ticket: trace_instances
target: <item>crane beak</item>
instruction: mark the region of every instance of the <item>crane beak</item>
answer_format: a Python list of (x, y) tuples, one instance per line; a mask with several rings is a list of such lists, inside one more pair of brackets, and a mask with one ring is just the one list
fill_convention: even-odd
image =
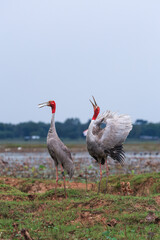
[(42, 103), (38, 104), (38, 107), (41, 108), (45, 106), (50, 106), (49, 102), (44, 102), (46, 103)]
[(94, 97), (92, 96), (94, 103), (90, 100), (91, 104), (92, 104), (94, 109), (97, 107), (97, 104)]

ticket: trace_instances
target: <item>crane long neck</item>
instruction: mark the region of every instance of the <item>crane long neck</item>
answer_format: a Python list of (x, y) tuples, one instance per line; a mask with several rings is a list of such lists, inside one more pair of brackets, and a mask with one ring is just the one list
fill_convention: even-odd
[(52, 113), (51, 123), (49, 131), (51, 133), (56, 132), (55, 125), (55, 113)]
[(92, 118), (92, 120), (96, 120), (98, 116), (100, 109), (98, 108), (94, 110), (94, 114)]

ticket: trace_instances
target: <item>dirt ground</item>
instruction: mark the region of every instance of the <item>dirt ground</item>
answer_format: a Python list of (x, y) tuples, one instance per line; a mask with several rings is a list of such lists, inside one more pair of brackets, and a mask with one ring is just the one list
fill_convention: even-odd
[[(30, 194), (37, 193), (45, 193), (45, 192), (54, 188), (55, 188), (55, 183), (49, 182), (43, 182), (36, 180), (32, 183), (27, 185), (28, 188), (27, 188), (26, 192)], [(74, 182), (70, 182), (66, 181), (66, 188), (75, 189), (81, 189), (85, 190), (87, 186), (87, 190), (95, 190), (97, 186), (93, 183), (88, 183), (86, 187), (86, 183)], [(3, 183), (19, 189), (21, 185), (25, 184), (26, 180), (24, 179), (15, 178), (7, 177), (0, 177), (0, 181), (3, 182)], [(59, 188), (63, 188), (63, 182), (59, 182), (57, 187)]]
[[(4, 177), (0, 177), (0, 183), (8, 185), (31, 195), (31, 199), (33, 197), (34, 199), (34, 194), (39, 193), (44, 193), (50, 190), (55, 188), (55, 183), (50, 180), (33, 180), (29, 181), (21, 178)], [(70, 182), (66, 181), (66, 188), (69, 189), (74, 189), (92, 191), (97, 191), (97, 184), (93, 183), (87, 183), (89, 184), (77, 182)], [(136, 195), (139, 196), (143, 195), (144, 190), (149, 193), (149, 188), (152, 183), (152, 179), (148, 179), (148, 181), (143, 184), (138, 185), (136, 191)], [(158, 196), (154, 196), (154, 198), (158, 205), (160, 206), (160, 195)], [(112, 191), (113, 196), (114, 195), (126, 195), (122, 192)], [(6, 200), (14, 200), (15, 196), (6, 196)], [(64, 188), (63, 182), (59, 182), (57, 187), (60, 188)], [(1, 196), (1, 200), (5, 198), (5, 196)], [(94, 203), (92, 203), (93, 207), (94, 209)], [(131, 194), (128, 195), (132, 195), (132, 191), (131, 190)], [(103, 201), (102, 204), (103, 206)]]

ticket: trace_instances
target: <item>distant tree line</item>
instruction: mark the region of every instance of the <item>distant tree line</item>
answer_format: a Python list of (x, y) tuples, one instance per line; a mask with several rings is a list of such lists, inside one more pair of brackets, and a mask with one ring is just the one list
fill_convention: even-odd
[[(34, 123), (36, 122), (29, 121), (31, 122), (27, 122), (16, 124), (12, 124), (0, 123), (0, 139), (27, 139), (33, 136), (38, 136), (41, 138), (45, 138), (47, 135), (50, 125), (42, 122)], [(83, 131), (87, 129), (90, 123), (90, 119), (87, 123), (82, 124), (78, 118), (71, 118), (66, 120), (66, 121), (62, 123), (60, 122), (56, 122), (56, 129), (58, 134), (60, 138), (65, 139), (70, 139), (74, 140), (82, 138), (84, 138), (83, 133)], [(155, 139), (155, 140), (160, 138), (160, 123), (150, 123), (144, 120), (139, 119), (133, 124), (133, 128), (129, 135), (128, 139)]]
[[(0, 139), (22, 139), (22, 138), (27, 140), (29, 137), (34, 136), (38, 136), (41, 138), (45, 138), (47, 135), (48, 131), (50, 127), (50, 123), (47, 124), (42, 122), (34, 123), (36, 122), (29, 121), (31, 122), (27, 122), (16, 124), (10, 124), (0, 123)], [(64, 123), (58, 122), (55, 123), (56, 127), (56, 130), (60, 138), (74, 139), (78, 139), (83, 138), (83, 131), (87, 129), (89, 125), (90, 121), (84, 124), (82, 124), (78, 118), (70, 118), (72, 119), (67, 119)]]
[(160, 123), (151, 123), (144, 120), (139, 119), (137, 120), (136, 121), (134, 125), (133, 123), (133, 128), (129, 135), (129, 138), (133, 139), (137, 139), (152, 140), (152, 139), (154, 140), (158, 140), (160, 137)]

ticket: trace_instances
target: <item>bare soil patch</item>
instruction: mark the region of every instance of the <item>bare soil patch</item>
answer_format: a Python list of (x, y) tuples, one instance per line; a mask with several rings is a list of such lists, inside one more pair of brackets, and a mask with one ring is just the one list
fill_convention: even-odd
[(148, 178), (150, 179), (146, 179), (148, 180), (146, 181), (141, 184), (137, 186), (136, 192), (136, 196), (140, 196), (149, 195), (150, 193), (150, 188), (153, 184), (154, 183), (154, 179), (152, 178)]
[(160, 195), (153, 198), (155, 199), (155, 200), (160, 207)]
[(92, 226), (96, 223), (103, 223), (101, 224), (106, 225), (106, 219), (103, 215), (102, 213), (96, 212), (90, 213), (92, 212), (86, 211), (84, 212), (79, 213), (78, 217), (74, 221), (70, 222), (74, 224), (77, 223), (81, 223), (83, 225), (88, 226)]
[[(29, 180), (15, 178), (7, 177), (0, 177), (0, 181), (3, 182), (3, 183), (19, 189), (23, 192), (23, 191), (29, 193), (29, 194), (38, 193), (45, 193), (45, 192), (55, 188), (55, 183), (49, 182), (41, 182), (40, 180), (36, 180), (32, 183), (28, 183), (25, 187), (25, 183)], [(80, 189), (84, 190), (86, 189), (86, 185), (85, 183), (73, 182), (68, 182), (67, 180), (66, 184), (66, 188), (71, 189)], [(96, 188), (96, 184), (92, 183), (88, 183), (90, 184), (87, 184), (87, 190), (95, 190)], [(57, 187), (59, 188), (63, 188), (63, 182), (59, 182)], [(23, 186), (24, 184), (24, 189), (23, 189), (22, 185)]]

